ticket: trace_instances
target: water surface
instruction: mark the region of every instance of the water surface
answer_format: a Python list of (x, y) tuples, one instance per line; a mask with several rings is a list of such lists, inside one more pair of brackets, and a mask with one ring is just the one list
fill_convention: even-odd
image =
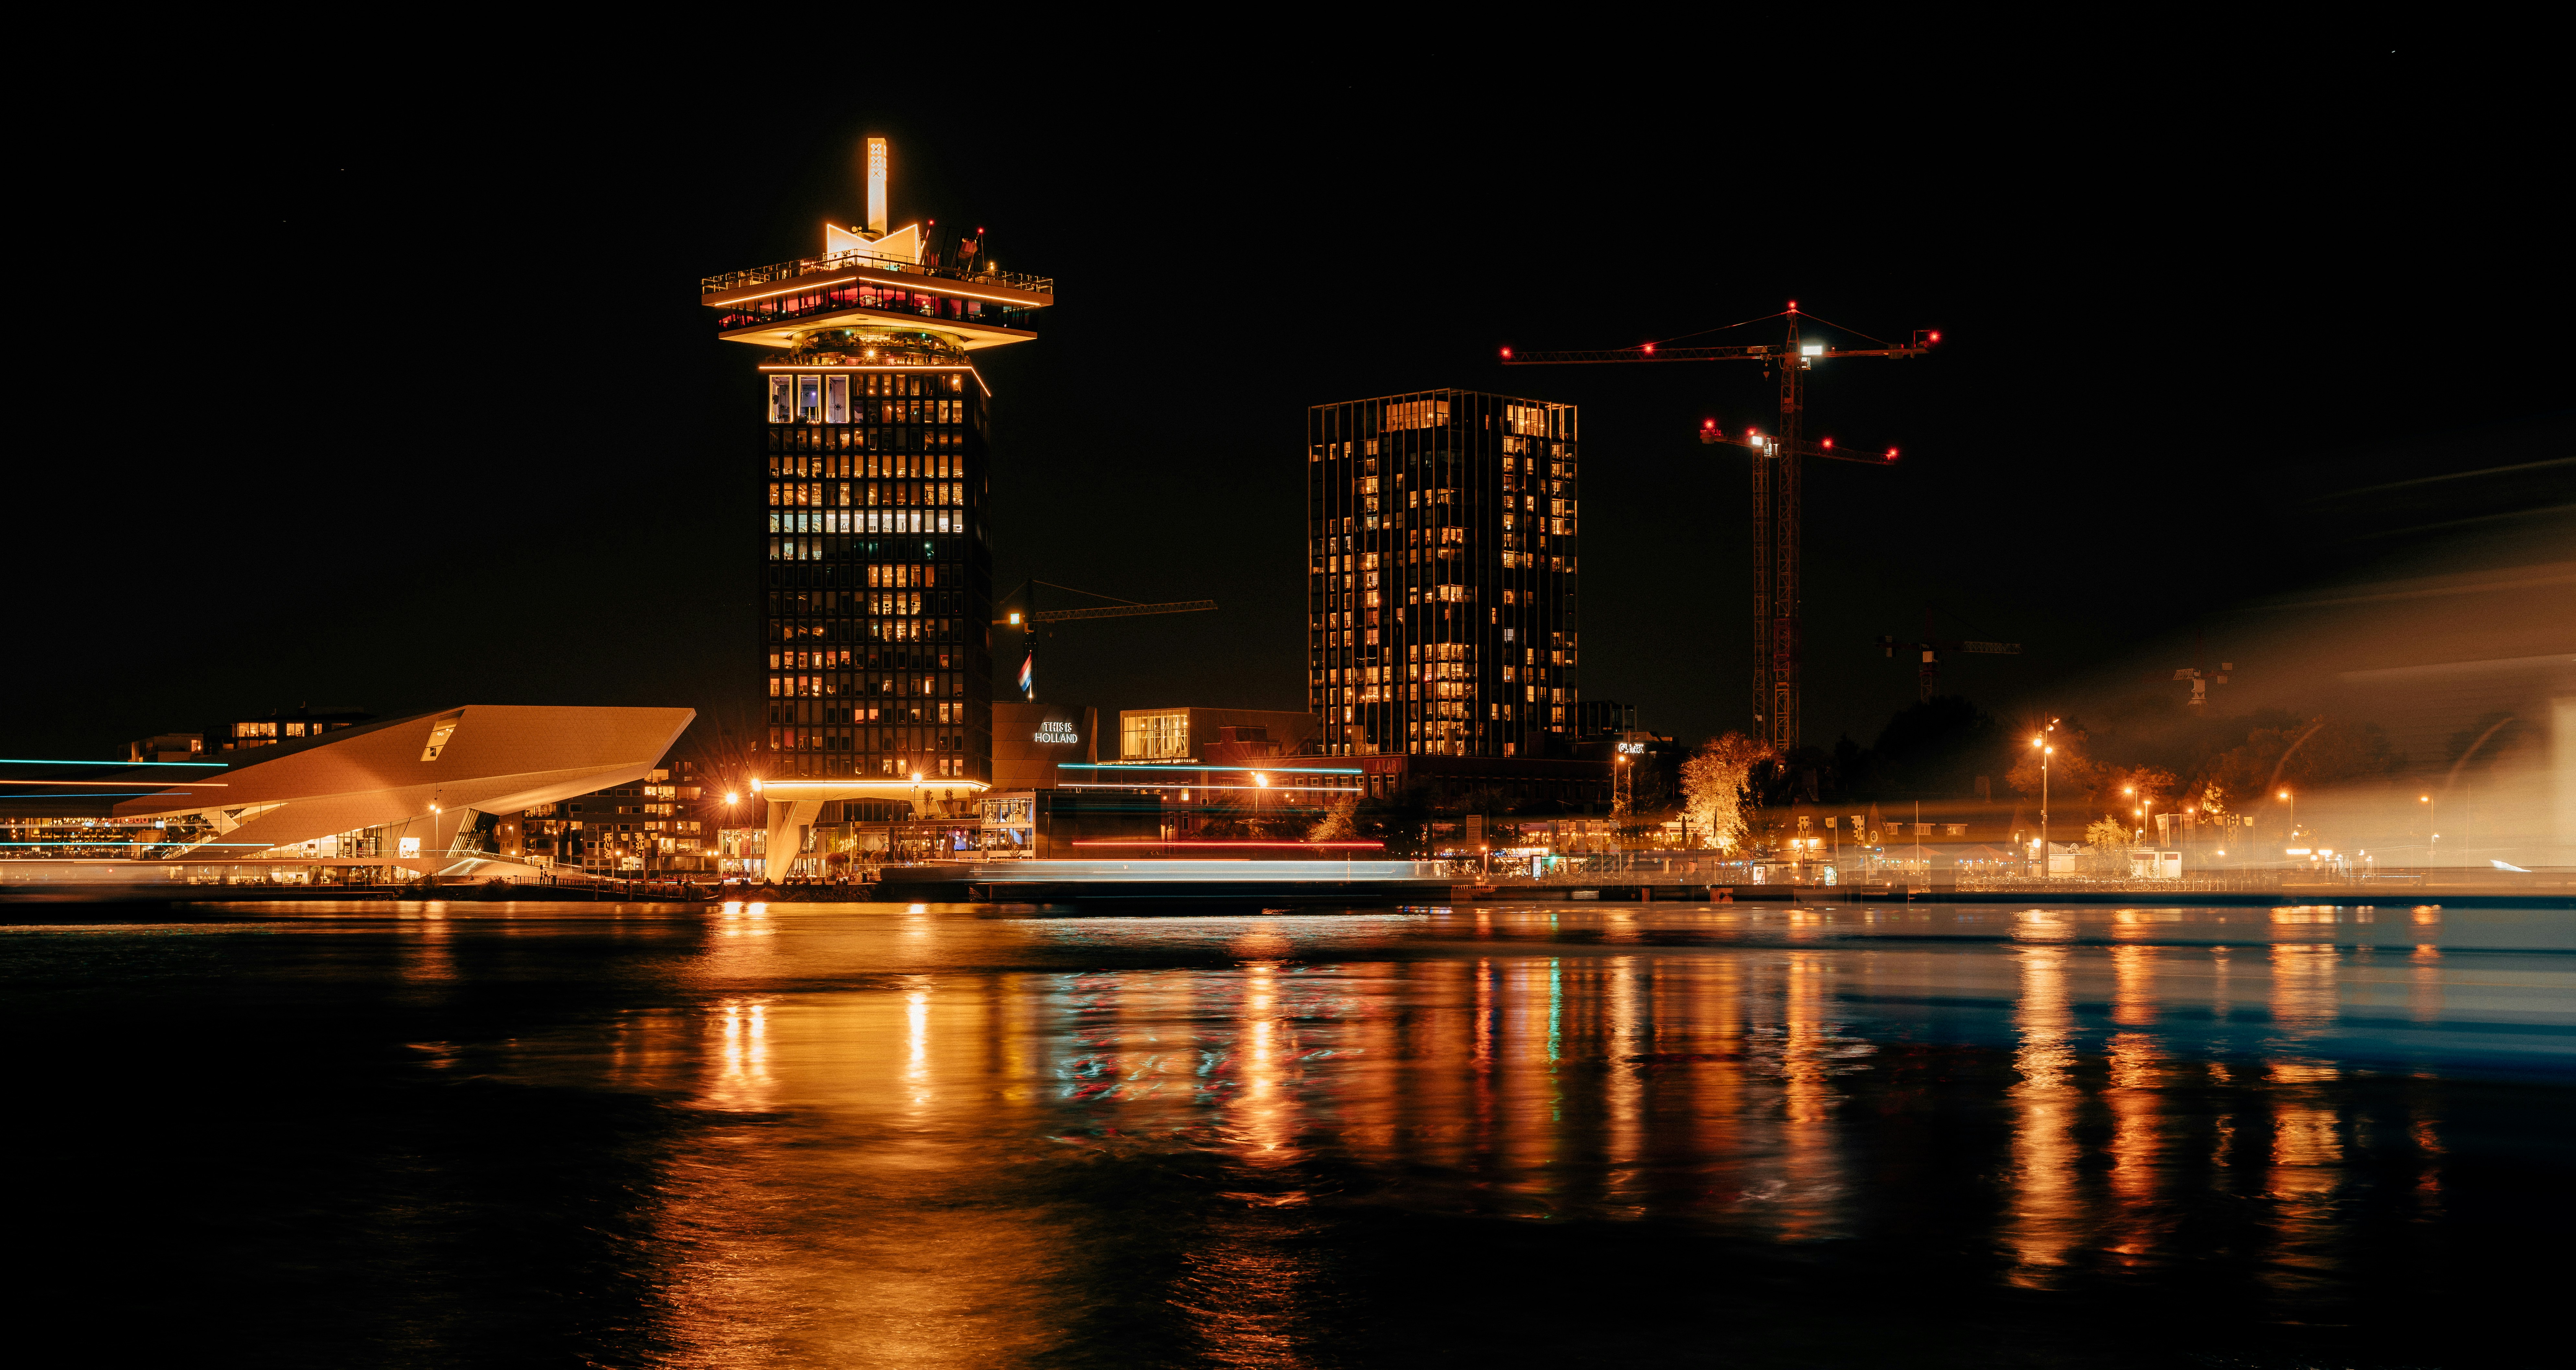
[(2427, 908), (1467, 907), (1307, 916), (1077, 917), (995, 906), (457, 904), (18, 907), (0, 942), (0, 987), (19, 1069), (11, 1140), (19, 1249), (49, 1252), (37, 1289), (99, 1354), (151, 1344), (196, 1359), (320, 1365), (1406, 1365), (1425, 1364), (2447, 1365), (2530, 1363), (2566, 1281), (2576, 1075), (2576, 918), (2558, 912)]

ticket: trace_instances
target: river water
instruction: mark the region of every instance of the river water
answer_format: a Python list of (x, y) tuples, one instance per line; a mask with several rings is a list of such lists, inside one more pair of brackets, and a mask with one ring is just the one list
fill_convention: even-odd
[(2576, 1190), (2576, 914), (2533, 910), (1467, 906), (1310, 916), (1082, 917), (993, 905), (15, 905), (0, 929), (0, 989), (12, 1050), (13, 1246), (37, 1267), (17, 1290), (89, 1360), (139, 1353), (274, 1365), (1408, 1366), (1413, 1365), (2555, 1365)]

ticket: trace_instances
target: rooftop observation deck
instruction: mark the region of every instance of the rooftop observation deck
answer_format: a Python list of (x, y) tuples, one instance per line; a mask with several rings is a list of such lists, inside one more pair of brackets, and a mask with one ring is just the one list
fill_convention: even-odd
[(916, 328), (950, 334), (969, 349), (1032, 339), (1028, 314), (1054, 304), (1053, 279), (993, 270), (967, 271), (854, 249), (702, 279), (700, 303), (726, 311), (719, 325), (723, 339), (787, 348), (799, 331), (838, 326)]
[(1023, 307), (1042, 307), (1053, 302), (1053, 279), (988, 269), (972, 271), (922, 264), (900, 258), (883, 256), (862, 248), (702, 278), (701, 291), (705, 304), (735, 303), (754, 288), (811, 276), (837, 276), (853, 270), (952, 281), (973, 287), (1032, 297)]

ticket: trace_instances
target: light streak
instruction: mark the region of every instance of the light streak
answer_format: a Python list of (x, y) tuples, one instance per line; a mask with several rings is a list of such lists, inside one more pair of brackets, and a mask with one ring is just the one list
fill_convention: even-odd
[(132, 762), (46, 759), (0, 758), (0, 764), (24, 764), (139, 767), (154, 766), (205, 767), (227, 768), (230, 763), (214, 762)]
[(1274, 789), (1286, 793), (1356, 794), (1363, 792), (1356, 786), (1274, 786), (1198, 784), (1189, 782), (1155, 781), (1148, 780), (1130, 784), (1098, 783), (1067, 783), (1058, 788), (1071, 789), (1132, 790), (1142, 788), (1170, 788), (1183, 784), (1190, 788), (1213, 790), (1239, 790)]
[(1220, 839), (1192, 839), (1158, 840), (1133, 839), (1105, 840), (1075, 840), (1071, 846), (1132, 847), (1168, 847), (1201, 846), (1234, 848), (1267, 847), (1309, 849), (1334, 848), (1383, 848), (1384, 842), (1369, 840), (1310, 842), (1263, 840), (1232, 841)]
[[(14, 785), (69, 786), (92, 786), (125, 783), (137, 783), (132, 780), (90, 780), (82, 781), (25, 779), (0, 780), (0, 784)], [(194, 787), (228, 787), (228, 782), (188, 782)], [(174, 789), (164, 792), (171, 793), (187, 793), (187, 790)]]
[[(1201, 771), (1224, 770), (1251, 770), (1255, 767), (1220, 763), (1059, 763), (1059, 769), (1080, 769), (1118, 771), (1153, 770), (1180, 770)], [(1361, 768), (1323, 768), (1261, 767), (1257, 769), (1274, 773), (1358, 775), (1366, 773)]]

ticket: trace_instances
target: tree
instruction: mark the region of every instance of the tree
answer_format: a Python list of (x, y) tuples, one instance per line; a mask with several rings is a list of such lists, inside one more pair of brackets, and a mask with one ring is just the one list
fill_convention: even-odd
[(1876, 791), (1883, 794), (1965, 795), (1973, 792), (1976, 775), (1991, 772), (1992, 759), (2005, 734), (1999, 722), (1963, 698), (1943, 695), (1910, 706), (1892, 716), (1869, 751), (1869, 766), (1877, 782)]
[(1357, 796), (1343, 796), (1328, 802), (1321, 817), (1311, 826), (1307, 834), (1307, 841), (1316, 842), (1349, 840), (1357, 834), (1354, 819), (1357, 803)]
[(1749, 827), (1744, 803), (1757, 766), (1775, 756), (1771, 748), (1741, 733), (1731, 732), (1706, 743), (1680, 767), (1687, 822), (1719, 849), (1729, 849), (1743, 842)]
[[(2082, 730), (2061, 726), (2057, 731), (2045, 735), (2055, 752), (2045, 758), (2045, 789), (2051, 794), (2073, 798), (2092, 795), (2101, 778), (2101, 766), (2085, 755)], [(2016, 757), (2006, 780), (2016, 792), (2029, 797), (2039, 797), (2043, 790), (2043, 760), (2041, 747), (2031, 746), (2026, 740), (2015, 748)]]
[(2109, 853), (2129, 845), (2131, 833), (2129, 827), (2113, 815), (2107, 814), (2088, 826), (2085, 832), (2086, 844), (2100, 853)]
[(2376, 724), (2319, 717), (2304, 725), (2253, 729), (2244, 743), (2212, 759), (2202, 777), (2204, 791), (2213, 786), (2240, 802), (2262, 799), (2277, 786), (2314, 787), (2376, 778), (2394, 772), (2401, 762)]
[(2145, 817), (2156, 813), (2158, 798), (2172, 795), (2177, 787), (2173, 772), (2151, 765), (2130, 767), (2111, 767), (2101, 772), (2094, 795), (2095, 802), (2115, 812), (2123, 810), (2143, 810), (2143, 815), (2130, 826), (2145, 826)]

